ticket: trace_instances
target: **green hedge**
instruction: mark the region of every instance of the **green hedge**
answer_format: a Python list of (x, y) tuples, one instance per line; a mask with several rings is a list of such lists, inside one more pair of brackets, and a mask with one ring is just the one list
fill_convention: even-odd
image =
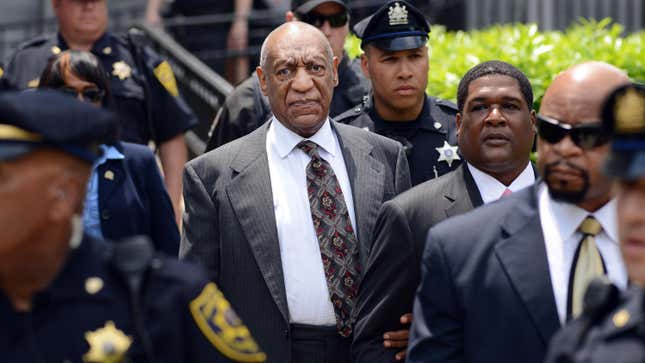
[[(540, 32), (535, 24), (498, 25), (486, 29), (467, 32), (447, 32), (442, 26), (433, 26), (429, 42), (430, 59), (428, 93), (446, 99), (456, 101), (456, 91), (459, 81), (466, 71), (475, 65), (486, 60), (499, 59), (513, 64), (525, 73), (531, 82), (535, 93), (535, 102), (534, 107), (538, 109), (544, 91), (556, 74), (574, 64), (587, 60), (598, 60), (610, 63), (626, 71), (633, 80), (645, 81), (645, 31), (623, 36), (623, 27), (606, 18), (600, 21), (582, 19), (564, 32), (556, 31)], [(360, 40), (352, 36), (346, 41), (346, 48), (349, 55), (355, 57), (360, 55)]]

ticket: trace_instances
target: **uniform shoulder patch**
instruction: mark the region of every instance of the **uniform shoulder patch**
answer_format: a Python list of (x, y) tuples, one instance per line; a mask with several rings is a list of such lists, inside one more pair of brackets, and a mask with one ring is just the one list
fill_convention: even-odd
[(244, 362), (264, 362), (267, 356), (262, 352), (250, 333), (247, 327), (243, 324), (221, 292), (214, 283), (210, 282), (205, 286), (199, 296), (190, 302), (190, 310), (197, 325), (206, 338), (225, 356), (235, 361)]
[(177, 97), (179, 93), (174, 74), (170, 65), (167, 61), (162, 61), (154, 70), (154, 75), (164, 87), (172, 96)]

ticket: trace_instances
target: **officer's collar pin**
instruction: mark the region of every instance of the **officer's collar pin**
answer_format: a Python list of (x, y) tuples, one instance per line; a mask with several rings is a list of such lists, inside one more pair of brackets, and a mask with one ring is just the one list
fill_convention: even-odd
[(401, 6), (397, 1), (393, 7), (389, 7), (388, 17), (390, 26), (399, 25), (408, 25), (408, 12), (405, 6)]
[(103, 54), (108, 55), (112, 53), (112, 48), (108, 46), (102, 49)]
[(442, 124), (438, 122), (434, 122), (433, 127), (434, 125), (434, 128), (438, 130), (439, 129), (442, 127)]
[(93, 295), (101, 291), (104, 285), (104, 284), (103, 280), (99, 277), (98, 277), (92, 276), (94, 277), (90, 277), (85, 280), (85, 289), (88, 294)]
[(57, 55), (61, 53), (61, 49), (57, 46), (55, 45), (51, 47), (51, 50), (52, 54)]
[(113, 171), (111, 170), (107, 170), (104, 174), (104, 178), (111, 181), (114, 180), (115, 175)]

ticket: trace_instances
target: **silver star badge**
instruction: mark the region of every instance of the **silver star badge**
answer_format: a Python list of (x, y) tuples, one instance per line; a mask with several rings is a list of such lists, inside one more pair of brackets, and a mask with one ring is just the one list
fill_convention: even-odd
[(447, 141), (444, 141), (443, 147), (435, 148), (439, 154), (439, 159), (438, 157), (437, 162), (444, 161), (451, 167), (452, 162), (456, 160), (461, 160), (457, 152), (458, 150), (458, 146), (454, 146), (450, 145)]

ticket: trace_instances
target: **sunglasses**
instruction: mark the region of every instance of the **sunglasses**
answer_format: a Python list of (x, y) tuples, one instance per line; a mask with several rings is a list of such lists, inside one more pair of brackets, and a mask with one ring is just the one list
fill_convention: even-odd
[(607, 143), (610, 139), (610, 132), (603, 126), (601, 122), (588, 123), (584, 123), (573, 125), (567, 124), (546, 116), (537, 114), (537, 127), (539, 136), (550, 144), (555, 144), (559, 142), (568, 135), (575, 144), (582, 149), (589, 150)]
[(330, 27), (335, 28), (344, 26), (347, 22), (349, 17), (347, 12), (336, 13), (338, 14), (326, 15), (318, 14), (314, 13), (302, 14), (298, 16), (299, 20), (314, 26), (318, 28), (322, 27), (326, 20), (329, 22)]
[(63, 87), (58, 90), (73, 97), (77, 97), (81, 95), (83, 100), (93, 102), (101, 102), (105, 95), (105, 91), (98, 88), (90, 87), (92, 88), (86, 88), (82, 90), (78, 90), (74, 88), (68, 87)]

